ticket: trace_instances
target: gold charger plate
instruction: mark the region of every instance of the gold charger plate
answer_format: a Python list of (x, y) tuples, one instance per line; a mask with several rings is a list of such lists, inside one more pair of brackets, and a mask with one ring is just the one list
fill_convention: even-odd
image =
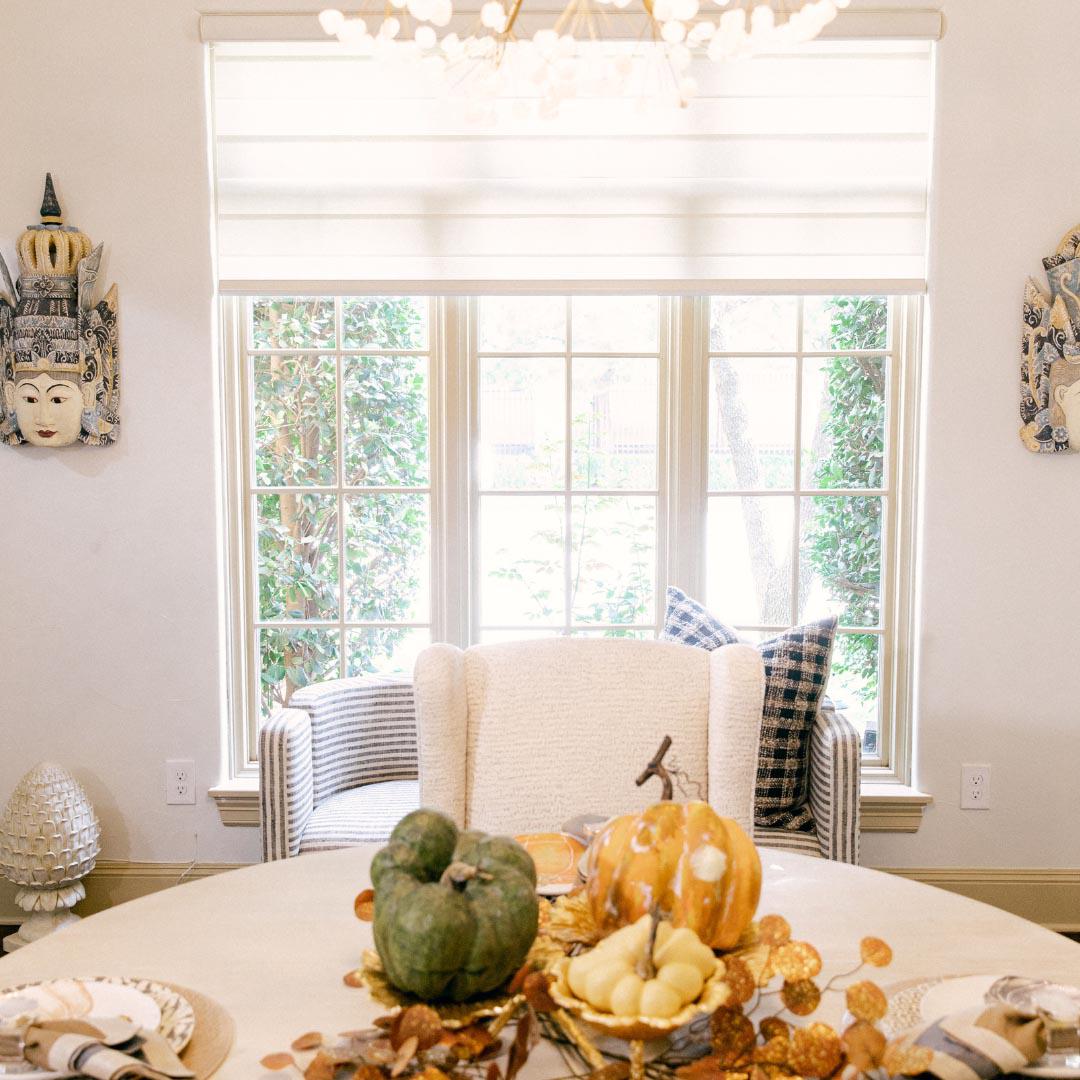
[(587, 849), (579, 838), (563, 832), (519, 834), (515, 839), (523, 846), (533, 859), (537, 870), (537, 892), (543, 895), (556, 896), (570, 891), (579, 883), (578, 864)]

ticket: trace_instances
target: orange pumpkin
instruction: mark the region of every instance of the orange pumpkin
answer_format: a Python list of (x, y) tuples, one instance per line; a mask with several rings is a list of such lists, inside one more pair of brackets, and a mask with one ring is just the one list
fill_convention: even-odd
[(753, 842), (735, 821), (720, 817), (707, 803), (698, 801), (683, 804), (664, 801), (640, 813), (621, 816), (606, 824), (589, 848), (587, 891), (593, 917), (601, 928), (610, 931), (636, 921), (655, 904), (675, 926), (687, 926), (713, 949), (731, 949), (751, 922), (759, 900), (761, 885), (761, 863)]

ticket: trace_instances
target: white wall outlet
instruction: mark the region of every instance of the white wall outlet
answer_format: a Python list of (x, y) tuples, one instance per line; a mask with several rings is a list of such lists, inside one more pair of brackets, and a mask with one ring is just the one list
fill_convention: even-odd
[(983, 810), (989, 809), (991, 804), (991, 767), (987, 764), (966, 764), (961, 767), (962, 777), (960, 807), (964, 809)]
[(175, 759), (166, 761), (166, 804), (195, 804), (195, 763), (191, 760), (181, 760)]

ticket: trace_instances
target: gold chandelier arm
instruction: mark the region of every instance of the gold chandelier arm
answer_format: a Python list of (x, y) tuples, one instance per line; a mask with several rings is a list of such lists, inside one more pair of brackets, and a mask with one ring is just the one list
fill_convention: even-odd
[(523, 0), (515, 0), (510, 10), (505, 28), (503, 32), (506, 37), (510, 35), (518, 15), (522, 6)]

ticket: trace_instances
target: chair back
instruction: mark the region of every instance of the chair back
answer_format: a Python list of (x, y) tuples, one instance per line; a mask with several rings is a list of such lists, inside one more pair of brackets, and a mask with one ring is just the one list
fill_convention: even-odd
[[(685, 778), (682, 798), (708, 798), (708, 733), (711, 656), (704, 650), (655, 641), (559, 638), (476, 646), (462, 653), (448, 646), (436, 646), (421, 655), (416, 670), (420, 744), (421, 803), (451, 810), (465, 827), (513, 833), (557, 829), (565, 820), (586, 812), (607, 815), (640, 809), (660, 799), (660, 783), (655, 779), (638, 788), (635, 782), (667, 734), (674, 742), (664, 764), (678, 767)], [(453, 699), (463, 693), (463, 717), (453, 716)]]

